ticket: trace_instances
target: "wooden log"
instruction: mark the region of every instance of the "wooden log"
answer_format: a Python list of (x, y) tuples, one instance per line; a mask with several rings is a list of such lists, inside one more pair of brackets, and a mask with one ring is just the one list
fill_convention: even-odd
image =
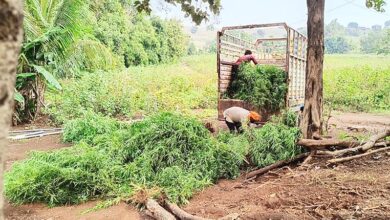
[(158, 204), (158, 202), (152, 199), (148, 199), (146, 203), (146, 207), (147, 209), (153, 216), (156, 220), (176, 220), (176, 218), (170, 213)]
[(366, 151), (374, 147), (375, 143), (379, 140), (383, 138), (387, 138), (385, 137), (390, 136), (390, 129), (387, 130), (377, 135), (372, 136), (368, 141), (367, 143), (362, 146), (362, 150), (365, 151)]
[(263, 174), (271, 170), (291, 163), (302, 159), (310, 155), (310, 152), (306, 153), (304, 153), (297, 156), (293, 158), (288, 160), (284, 160), (277, 162), (273, 164), (257, 170), (251, 172), (246, 175), (246, 179), (259, 175)]
[(340, 150), (335, 151), (326, 153), (326, 155), (337, 156), (342, 156), (348, 153), (355, 153), (361, 151), (366, 151), (374, 147), (376, 142), (379, 140), (384, 138), (390, 135), (390, 129), (383, 132), (381, 133), (373, 136), (364, 144), (360, 146), (352, 148)]
[(199, 217), (192, 215), (186, 212), (179, 207), (175, 204), (174, 204), (167, 202), (166, 201), (166, 205), (169, 210), (177, 217), (181, 220), (210, 220), (210, 219)]
[[(322, 151), (317, 151), (316, 156), (331, 156), (332, 158), (333, 154), (333, 151), (328, 151), (320, 150)], [(374, 147), (383, 147), (390, 146), (390, 141), (384, 141), (376, 143), (375, 143)]]
[(331, 164), (339, 163), (349, 161), (360, 158), (373, 154), (378, 153), (384, 151), (390, 150), (390, 147), (384, 147), (386, 148), (381, 148), (376, 150), (368, 151), (365, 153), (352, 156), (348, 157), (340, 158), (329, 160), (327, 161)]
[(334, 146), (343, 147), (349, 148), (359, 146), (361, 143), (357, 141), (342, 141), (334, 139), (312, 140), (314, 139), (300, 139), (297, 143), (297, 145), (308, 148), (312, 150), (324, 149), (325, 148)]

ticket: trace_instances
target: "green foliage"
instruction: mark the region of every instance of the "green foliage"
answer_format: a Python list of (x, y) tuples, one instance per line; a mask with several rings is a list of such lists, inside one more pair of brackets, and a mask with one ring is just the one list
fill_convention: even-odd
[(328, 38), (341, 37), (346, 35), (346, 28), (337, 21), (337, 19), (335, 19), (330, 22), (330, 23), (325, 26), (325, 34), (326, 38)]
[(325, 49), (326, 53), (335, 54), (335, 53), (340, 54), (346, 53), (350, 50), (350, 46), (346, 39), (342, 37), (333, 37), (331, 38), (326, 38), (325, 41)]
[[(147, 115), (159, 111), (178, 111), (190, 113), (197, 109), (216, 109), (217, 98), (217, 90), (216, 83), (217, 75), (215, 72), (215, 56), (197, 56), (185, 58), (181, 63), (168, 65), (162, 65), (146, 67), (133, 67), (124, 71), (116, 72), (97, 72), (93, 74), (84, 74), (80, 79), (63, 81), (63, 88), (62, 92), (52, 91), (47, 92), (46, 100), (48, 104), (47, 111), (55, 121), (62, 123), (70, 119), (80, 117), (84, 111), (88, 110), (105, 115), (117, 117), (122, 116), (132, 117), (139, 115)], [(215, 111), (210, 113), (214, 115)]]
[(380, 34), (372, 32), (365, 36), (366, 37), (361, 38), (361, 48), (362, 52), (367, 53), (377, 53), (378, 49), (381, 47), (380, 42), (380, 38), (381, 40)]
[(92, 197), (97, 197), (102, 194), (107, 193), (110, 187), (107, 183), (108, 173), (102, 172), (107, 165), (109, 158), (95, 149), (83, 144), (81, 144), (76, 147), (68, 148), (52, 152), (36, 152), (31, 154), (27, 160), (20, 162), (14, 164), (11, 171), (5, 174), (5, 194), (8, 199), (15, 203), (45, 202), (51, 206), (60, 204), (77, 203), (83, 202)]
[[(135, 185), (146, 185), (146, 187), (159, 187), (172, 202), (185, 203), (192, 194), (222, 177), (236, 177), (239, 173), (239, 168), (242, 163), (242, 155), (232, 150), (225, 144), (215, 140), (201, 122), (196, 119), (170, 113), (162, 113), (125, 127), (116, 127), (112, 121), (93, 115), (71, 122), (65, 129), (68, 139), (81, 141), (72, 147), (52, 152), (31, 154), (27, 160), (14, 164), (12, 168), (5, 176), (5, 194), (10, 201), (15, 203), (44, 202), (53, 205), (76, 203), (82, 202), (92, 198), (131, 196), (135, 191)], [(92, 125), (92, 129), (87, 128), (87, 124)]]
[(381, 45), (381, 47), (377, 50), (378, 54), (390, 54), (390, 29), (387, 29), (382, 38)]
[(94, 137), (100, 134), (106, 134), (119, 129), (120, 123), (113, 119), (107, 117), (101, 116), (92, 112), (87, 112), (83, 114), (82, 118), (78, 118), (73, 120), (71, 120), (65, 123), (64, 128), (63, 140), (66, 142), (77, 142), (82, 140), (91, 143)]
[(390, 107), (390, 99), (388, 94), (390, 94), (389, 78), (390, 66), (390, 61), (389, 57), (383, 56), (349, 56), (329, 56), (325, 58), (324, 81), (324, 101), (334, 109), (340, 110), (366, 112), (373, 111), (387, 111)]
[(106, 0), (100, 1), (94, 0), (91, 6), (95, 14), (95, 19), (93, 24), (96, 38), (122, 58), (126, 67), (137, 65), (143, 65), (172, 62), (185, 53), (187, 38), (183, 31), (180, 23), (174, 20), (163, 20), (156, 17), (148, 18), (143, 13), (139, 14), (134, 12), (131, 5), (118, 0)]
[(384, 7), (386, 4), (385, 0), (366, 0), (366, 5), (368, 8), (372, 8), (379, 12), (385, 12)]
[[(221, 1), (219, 0), (212, 0), (214, 1), (207, 0), (197, 1), (197, 3), (192, 3), (191, 1), (183, 0), (165, 0), (165, 2), (175, 5), (177, 5), (177, 4), (181, 6), (181, 10), (184, 12), (186, 17), (190, 16), (193, 22), (194, 22), (198, 25), (203, 21), (207, 21), (209, 17), (208, 11), (216, 15), (219, 14), (221, 7)], [(141, 12), (143, 11), (149, 14), (151, 13), (151, 11), (150, 0), (136, 0), (135, 2), (135, 6), (137, 10)], [(205, 4), (200, 4), (200, 3), (204, 3)], [(203, 8), (206, 7), (206, 10)]]
[(276, 115), (272, 116), (271, 121), (274, 123), (278, 124), (282, 124), (288, 127), (297, 127), (298, 117), (298, 113), (287, 109), (285, 109), (278, 115)]
[(295, 145), (297, 141), (300, 136), (300, 132), (299, 128), (294, 127), (290, 128), (282, 124), (276, 124), (268, 123), (260, 129), (253, 130), (248, 134), (251, 141), (250, 153), (251, 161), (256, 165), (262, 167), (269, 165), (281, 160), (291, 159), (293, 157), (302, 152), (302, 148)]
[(45, 79), (48, 84), (48, 85), (52, 86), (57, 89), (59, 90), (63, 89), (62, 88), (60, 84), (53, 75), (49, 72), (43, 67), (41, 66), (33, 65), (34, 69)]
[(286, 73), (282, 70), (274, 66), (259, 65), (254, 67), (248, 63), (244, 63), (240, 65), (238, 72), (227, 91), (228, 98), (240, 99), (247, 101), (254, 105), (270, 111), (277, 111), (285, 105), (285, 98), (287, 90), (286, 77)]

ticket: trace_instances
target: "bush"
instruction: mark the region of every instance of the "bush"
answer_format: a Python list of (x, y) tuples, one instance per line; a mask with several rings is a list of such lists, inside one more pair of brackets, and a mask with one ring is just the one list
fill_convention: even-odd
[(270, 66), (262, 65), (253, 67), (251, 64), (245, 63), (240, 65), (238, 72), (228, 89), (227, 94), (229, 98), (245, 100), (255, 106), (271, 111), (277, 111), (285, 105), (285, 97), (287, 92), (286, 73), (282, 70), (274, 66)]
[(125, 71), (113, 72), (99, 72), (86, 74), (77, 80), (63, 81), (63, 91), (59, 92), (55, 91), (49, 91), (45, 97), (49, 107), (45, 110), (57, 123), (63, 123), (71, 119), (81, 117), (85, 111), (90, 111), (107, 116), (118, 117), (130, 117), (142, 115), (149, 115), (158, 111), (178, 111), (185, 112), (189, 114), (195, 109), (216, 109), (217, 97), (217, 91), (216, 80), (217, 76), (213, 70), (215, 60), (211, 55), (185, 58), (182, 63), (171, 65), (162, 65), (146, 67), (134, 67), (130, 68)]

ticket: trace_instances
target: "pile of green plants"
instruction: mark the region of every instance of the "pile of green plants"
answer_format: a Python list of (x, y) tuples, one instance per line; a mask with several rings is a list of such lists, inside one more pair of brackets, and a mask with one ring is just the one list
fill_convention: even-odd
[(194, 118), (172, 113), (161, 113), (148, 117), (142, 121), (131, 124), (117, 121), (111, 118), (87, 111), (81, 118), (69, 121), (65, 126), (63, 139), (68, 142), (72, 142), (74, 146), (51, 152), (32, 152), (26, 160), (15, 163), (5, 175), (5, 195), (11, 202), (19, 204), (24, 203), (41, 202), (46, 203), (50, 206), (78, 203), (97, 198), (112, 199), (119, 202), (121, 198), (133, 200), (139, 193), (139, 189), (155, 191), (154, 196), (163, 196), (176, 203), (185, 203), (196, 192), (213, 183), (220, 178), (234, 178), (238, 176), (245, 161), (251, 161), (253, 165), (262, 167), (281, 160), (290, 158), (303, 151), (295, 145), (299, 135), (299, 129), (278, 123), (268, 123), (263, 128), (250, 130), (240, 135), (222, 132), (214, 138), (199, 120)]
[(296, 143), (300, 136), (300, 132), (299, 128), (295, 127), (289, 127), (283, 124), (278, 124), (268, 123), (260, 129), (254, 130), (248, 134), (250, 145), (250, 151), (249, 153), (251, 161), (253, 164), (259, 167), (264, 167), (279, 161), (282, 160), (290, 159), (299, 154), (303, 152), (303, 148), (296, 145)]
[(203, 124), (195, 119), (171, 113), (161, 113), (131, 125), (120, 125), (113, 123), (112, 119), (90, 113), (85, 120), (78, 120), (70, 121), (65, 130), (64, 139), (76, 143), (73, 147), (67, 148), (52, 152), (34, 152), (26, 160), (15, 163), (10, 171), (5, 174), (5, 195), (12, 203), (44, 202), (52, 206), (55, 205), (77, 203), (96, 198), (109, 197), (115, 198), (132, 196), (140, 186), (147, 188), (159, 188), (162, 194), (173, 202), (185, 203), (192, 194), (220, 178), (232, 178), (237, 176), (244, 157), (240, 152), (246, 151), (233, 151), (227, 144), (220, 142), (213, 138)]
[(228, 98), (245, 100), (253, 105), (269, 111), (277, 111), (285, 105), (285, 97), (287, 92), (286, 73), (282, 70), (274, 66), (261, 65), (253, 66), (248, 63), (244, 63), (239, 66), (237, 74), (235, 73), (234, 79), (228, 89), (226, 94)]

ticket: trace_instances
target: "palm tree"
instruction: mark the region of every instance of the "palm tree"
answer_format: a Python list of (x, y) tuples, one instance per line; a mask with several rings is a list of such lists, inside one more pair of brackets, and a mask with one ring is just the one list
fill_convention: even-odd
[[(88, 12), (88, 1), (78, 0), (24, 0), (24, 13), (25, 17), (24, 24), (24, 32), (25, 38), (23, 43), (19, 60), (15, 99), (18, 103), (15, 113), (15, 119), (18, 121), (24, 121), (34, 119), (44, 103), (43, 94), (47, 86), (61, 90), (61, 86), (53, 73), (58, 70), (67, 55), (68, 50), (83, 34), (88, 33), (88, 27), (84, 21)], [(78, 66), (77, 62), (72, 66)]]

